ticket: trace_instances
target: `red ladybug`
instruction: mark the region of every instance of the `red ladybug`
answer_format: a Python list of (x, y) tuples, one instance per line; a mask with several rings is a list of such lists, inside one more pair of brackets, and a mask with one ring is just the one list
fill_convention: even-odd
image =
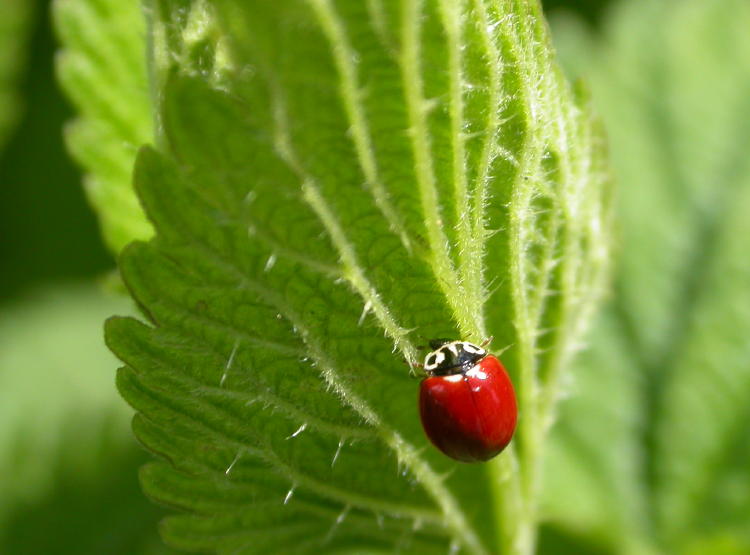
[(517, 417), (517, 407), (513, 385), (500, 360), (481, 347), (465, 341), (433, 340), (429, 345), (434, 350), (425, 357), (424, 368), (428, 376), (420, 384), (420, 411), (422, 424), (426, 434), (435, 446), (448, 456), (462, 462), (477, 462), (489, 460), (501, 452), (511, 440), (515, 429)]

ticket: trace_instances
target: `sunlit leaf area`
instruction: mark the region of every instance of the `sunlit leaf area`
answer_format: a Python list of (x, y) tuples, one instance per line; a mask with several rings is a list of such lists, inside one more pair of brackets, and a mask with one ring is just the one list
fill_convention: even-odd
[[(743, 0), (277, 0), (0, 0), (0, 553), (17, 554), (502, 554), (745, 555), (750, 551), (750, 4)], [(497, 428), (514, 435), (489, 448)]]

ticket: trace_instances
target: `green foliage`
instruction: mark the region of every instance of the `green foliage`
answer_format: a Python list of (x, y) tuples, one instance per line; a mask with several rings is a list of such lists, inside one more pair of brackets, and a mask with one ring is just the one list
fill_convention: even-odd
[(747, 154), (750, 143), (750, 35), (750, 5), (740, 0), (713, 3), (696, 0), (655, 3), (645, 1), (627, 2), (612, 14), (605, 29), (606, 41), (594, 39), (571, 21), (561, 21), (555, 36), (571, 66), (591, 79), (594, 95), (608, 125), (619, 184), (622, 243), (614, 296), (577, 375), (572, 401), (565, 403), (548, 466), (547, 506), (551, 518), (573, 530), (594, 535), (624, 551), (648, 549), (689, 553), (747, 553), (750, 549), (750, 454), (747, 431), (750, 401), (750, 218), (750, 167)]
[[(449, 544), (468, 553), (533, 551), (539, 458), (562, 378), (603, 287), (608, 262), (609, 192), (601, 137), (582, 96), (569, 89), (553, 59), (537, 2), (299, 0), (280, 2), (156, 0), (148, 4), (152, 95), (156, 106), (157, 148), (144, 148), (138, 157), (134, 182), (157, 236), (124, 249), (120, 263), (122, 276), (149, 321), (114, 318), (107, 325), (108, 344), (127, 365), (117, 374), (121, 394), (139, 411), (133, 424), (139, 439), (162, 459), (142, 470), (143, 486), (153, 498), (186, 511), (165, 521), (162, 534), (174, 546), (238, 553), (393, 550), (444, 554)], [(416, 362), (425, 337), (461, 337), (479, 341), (491, 335), (516, 381), (522, 414), (514, 447), (485, 466), (456, 465), (428, 446), (416, 410), (416, 385), (403, 361)], [(94, 78), (88, 90), (97, 106), (110, 89)], [(92, 18), (87, 33), (100, 36), (108, 27)], [(57, 6), (72, 8), (82, 3), (69, 0)], [(78, 134), (79, 149), (92, 143)]]
[(0, 53), (0, 151), (5, 146), (5, 142), (10, 129), (17, 119), (20, 111), (20, 102), (17, 96), (17, 79), (22, 60), (25, 56), (25, 46), (32, 5), (26, 0), (0, 0)]
[(132, 187), (132, 169), (137, 150), (142, 144), (153, 140), (152, 110), (147, 79), (145, 35), (146, 31), (138, 0), (56, 0), (54, 4), (55, 27), (65, 48), (58, 58), (58, 79), (80, 114), (79, 119), (68, 126), (65, 133), (71, 155), (86, 169), (85, 188), (89, 200), (97, 212), (105, 241), (115, 254), (132, 239), (147, 239), (153, 232), (143, 213)]
[(152, 528), (159, 512), (138, 495), (134, 471), (145, 457), (130, 436), (128, 427), (131, 411), (116, 395), (108, 369), (114, 362), (101, 341), (101, 320), (114, 311), (127, 311), (129, 303), (120, 298), (111, 298), (85, 287), (59, 287), (4, 306), (0, 318), (0, 389), (3, 393), (0, 409), (0, 552), (17, 554), (57, 553), (98, 554), (164, 553)]

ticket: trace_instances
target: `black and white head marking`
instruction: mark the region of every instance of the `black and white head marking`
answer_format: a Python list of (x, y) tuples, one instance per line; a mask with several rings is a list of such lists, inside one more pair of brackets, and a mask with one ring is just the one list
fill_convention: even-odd
[(441, 376), (465, 373), (473, 367), (475, 363), (485, 357), (487, 353), (485, 349), (472, 343), (465, 341), (452, 341), (436, 340), (430, 344), (436, 348), (425, 357), (424, 368), (427, 373), (434, 376)]

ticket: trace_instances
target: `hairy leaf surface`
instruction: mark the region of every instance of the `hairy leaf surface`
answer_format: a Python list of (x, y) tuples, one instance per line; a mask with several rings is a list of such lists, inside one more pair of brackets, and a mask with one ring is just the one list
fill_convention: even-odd
[(57, 60), (57, 78), (79, 112), (79, 118), (66, 128), (67, 145), (72, 155), (87, 173), (84, 184), (86, 193), (99, 218), (103, 235), (108, 247), (115, 253), (133, 239), (147, 239), (153, 232), (139, 204), (132, 186), (132, 168), (138, 148), (144, 143), (153, 140), (152, 111), (147, 80), (145, 26), (138, 0), (56, 0), (54, 6), (55, 26), (64, 48)]
[[(143, 470), (143, 483), (150, 496), (187, 511), (166, 521), (163, 536), (175, 546), (229, 553), (295, 553), (374, 550), (444, 553), (449, 545), (468, 553), (532, 550), (538, 456), (562, 375), (600, 294), (608, 263), (609, 193), (601, 137), (584, 100), (565, 83), (553, 59), (537, 3), (300, 0), (273, 3), (258, 2), (162, 0), (149, 4), (158, 134), (156, 148), (144, 147), (136, 162), (135, 185), (157, 235), (151, 242), (131, 244), (121, 256), (121, 274), (149, 321), (115, 318), (106, 326), (109, 345), (126, 364), (117, 377), (121, 393), (138, 411), (134, 426), (139, 439), (162, 459)], [(460, 337), (480, 342), (491, 335), (516, 381), (522, 414), (515, 447), (485, 466), (456, 465), (427, 444), (416, 411), (417, 383), (406, 364), (420, 361), (419, 345), (433, 337)]]

